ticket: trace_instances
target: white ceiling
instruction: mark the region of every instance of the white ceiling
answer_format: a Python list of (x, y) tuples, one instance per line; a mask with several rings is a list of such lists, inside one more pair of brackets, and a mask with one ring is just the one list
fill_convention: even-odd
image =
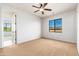
[(45, 7), (48, 8), (52, 9), (51, 13), (50, 11), (45, 11), (45, 14), (43, 16), (42, 13), (40, 11), (36, 13), (32, 13), (36, 10), (38, 9), (31, 6), (34, 5), (39, 6), (39, 3), (11, 3), (9, 4), (7, 5), (15, 6), (13, 7), (19, 8), (27, 12), (29, 12), (35, 15), (40, 17), (44, 17), (52, 15), (54, 11), (54, 15), (55, 14), (66, 11), (70, 10), (75, 9), (77, 4), (75, 3), (47, 3), (49, 4)]

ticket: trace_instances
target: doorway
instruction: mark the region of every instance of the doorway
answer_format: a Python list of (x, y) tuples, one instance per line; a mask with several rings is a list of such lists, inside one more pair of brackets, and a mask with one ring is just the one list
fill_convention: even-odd
[(9, 18), (5, 18), (3, 21), (3, 45), (2, 43), (3, 47), (4, 47), (15, 44), (17, 44), (16, 35), (16, 14), (14, 14)]

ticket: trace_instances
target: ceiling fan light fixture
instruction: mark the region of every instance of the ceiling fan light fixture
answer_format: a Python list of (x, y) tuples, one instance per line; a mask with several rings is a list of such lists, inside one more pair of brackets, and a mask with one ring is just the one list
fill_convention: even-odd
[(44, 7), (46, 7), (48, 3), (40, 3), (40, 6), (39, 7), (34, 5), (31, 6), (37, 8), (37, 10), (33, 12), (35, 13), (39, 11), (44, 15), (46, 13), (43, 11), (52, 11), (52, 9), (46, 8)]
[(41, 8), (40, 11), (44, 11), (45, 10)]

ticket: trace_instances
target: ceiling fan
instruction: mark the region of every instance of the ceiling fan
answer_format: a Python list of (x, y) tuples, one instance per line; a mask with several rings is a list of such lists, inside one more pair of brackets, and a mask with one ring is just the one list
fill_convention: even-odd
[(44, 16), (44, 11), (52, 11), (52, 9), (44, 8), (46, 7), (48, 3), (44, 3), (42, 4), (41, 2), (39, 7), (34, 5), (31, 6), (37, 8), (37, 10), (33, 12), (35, 13), (39, 11), (41, 11)]

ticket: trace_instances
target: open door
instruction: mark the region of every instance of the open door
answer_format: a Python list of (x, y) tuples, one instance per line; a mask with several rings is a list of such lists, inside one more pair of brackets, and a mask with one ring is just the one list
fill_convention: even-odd
[(11, 18), (5, 18), (3, 21), (3, 47), (10, 46), (8, 45), (16, 44), (17, 43), (16, 36), (16, 15), (14, 13)]

